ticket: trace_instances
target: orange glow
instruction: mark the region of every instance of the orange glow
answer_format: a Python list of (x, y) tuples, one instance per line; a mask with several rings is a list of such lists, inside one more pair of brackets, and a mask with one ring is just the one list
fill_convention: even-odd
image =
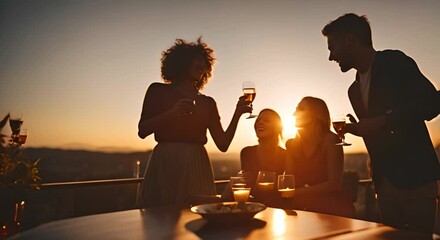
[(284, 211), (284, 210), (279, 209), (275, 209), (273, 212), (273, 231), (275, 236), (281, 236), (285, 234), (286, 230), (286, 221), (285, 223), (286, 214)]
[(295, 126), (295, 119), (293, 115), (291, 114), (285, 114), (281, 116), (283, 123), (283, 138), (286, 140), (295, 137), (298, 129)]
[[(284, 1), (278, 2), (260, 1), (250, 4), (245, 1), (231, 2), (212, 2), (201, 5), (193, 2), (176, 2), (173, 8), (164, 3), (152, 4), (148, 1), (111, 1), (93, 11), (85, 1), (80, 1), (74, 6), (62, 3), (48, 4), (43, 13), (30, 4), (28, 14), (24, 17), (19, 3), (2, 8), (6, 13), (0, 43), (8, 47), (1, 59), (9, 63), (0, 65), (0, 77), (3, 81), (0, 90), (0, 118), (9, 111), (23, 113), (23, 128), (31, 130), (26, 142), (26, 147), (43, 147), (108, 151), (142, 151), (153, 148), (156, 143), (152, 135), (141, 141), (137, 135), (137, 126), (146, 89), (152, 82), (160, 82), (160, 52), (171, 46), (176, 37), (192, 41), (203, 34), (203, 38), (214, 50), (218, 61), (215, 67), (214, 76), (202, 93), (213, 97), (217, 103), (223, 126), (226, 130), (231, 118), (238, 98), (242, 93), (242, 81), (254, 81), (258, 93), (253, 104), (255, 115), (263, 108), (272, 108), (281, 115), (284, 125), (284, 140), (294, 137), (297, 131), (292, 114), (299, 99), (305, 96), (315, 96), (325, 100), (332, 114), (337, 113), (353, 113), (346, 91), (355, 78), (355, 71), (341, 73), (336, 63), (328, 61), (327, 41), (320, 33), (323, 26), (346, 11), (356, 9), (357, 13), (368, 16), (372, 24), (375, 47), (379, 50), (390, 48), (400, 49), (415, 59), (424, 73), (438, 89), (440, 85), (440, 70), (438, 66), (440, 47), (437, 40), (440, 35), (439, 3), (423, 3), (409, 1), (404, 4), (385, 4), (380, 3), (360, 4), (355, 1), (347, 1), (342, 8), (329, 1)], [(242, 117), (227, 154), (237, 155), (243, 147), (258, 144), (251, 120)], [(351, 147), (344, 148), (344, 152), (366, 152), (362, 138), (347, 135), (346, 141), (352, 143)], [(436, 117), (428, 126), (434, 145), (440, 145), (440, 117)], [(208, 137), (207, 151), (215, 153), (219, 152), (212, 139)], [(397, 12), (402, 16), (414, 16), (414, 18), (389, 18), (388, 12)], [(3, 134), (9, 135), (9, 129), (4, 128)], [(396, 25), (407, 27), (396, 29)], [(242, 17), (246, 8), (246, 18)]]

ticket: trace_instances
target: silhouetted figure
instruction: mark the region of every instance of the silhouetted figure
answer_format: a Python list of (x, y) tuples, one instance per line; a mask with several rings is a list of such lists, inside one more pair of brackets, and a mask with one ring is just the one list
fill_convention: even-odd
[(440, 166), (424, 121), (434, 119), (440, 112), (440, 95), (432, 84), (419, 70), (414, 60), (398, 50), (377, 51), (373, 48), (370, 25), (366, 17), (350, 13), (340, 17), (326, 25), (322, 32), (327, 38), (330, 53), (329, 60), (338, 62), (342, 72), (346, 72), (353, 68), (357, 70), (355, 81), (348, 90), (349, 98), (360, 122), (347, 125), (346, 132), (363, 137), (371, 159), (372, 172), (378, 198), (382, 219), (385, 224), (400, 228), (405, 228), (418, 231), (432, 232), (434, 227), (436, 207), (437, 184), (440, 174)]
[(342, 192), (343, 163), (344, 159), (342, 146), (337, 146), (336, 143), (340, 142), (339, 137), (330, 130), (331, 123), (330, 118), (329, 111), (325, 102), (319, 98), (309, 97), (304, 97), (298, 105), (294, 114), (296, 120), (295, 122), (298, 132), (296, 137), (287, 141), (286, 144), (288, 155), (288, 159), (286, 167), (288, 173), (293, 173), (295, 176), (296, 189), (293, 201), (295, 209), (303, 209), (316, 212), (349, 217), (353, 217), (354, 213), (354, 207), (348, 196)]
[(206, 133), (208, 129), (217, 147), (223, 152), (227, 150), (234, 136), (239, 119), (242, 114), (251, 111), (243, 97), (238, 101), (236, 109), (228, 129), (224, 131), (220, 122), (220, 117), (214, 99), (199, 92), (211, 77), (214, 61), (213, 50), (199, 39), (195, 42), (189, 43), (178, 38), (174, 45), (162, 53), (162, 61), (161, 71), (165, 84), (154, 83), (149, 86), (144, 101), (139, 127), (139, 137), (144, 138), (153, 133), (158, 143), (154, 149), (147, 167), (141, 195), (143, 207), (152, 207), (164, 205), (175, 205), (186, 204), (202, 196), (216, 194), (212, 168), (204, 145), (207, 141)]
[[(271, 109), (263, 109), (259, 114), (254, 125), (254, 129), (258, 139), (258, 145), (250, 146), (243, 148), (240, 154), (241, 168), (247, 175), (248, 180), (251, 184), (252, 194), (256, 199), (256, 201), (261, 202), (270, 206), (275, 206), (279, 195), (276, 188), (275, 188), (269, 193), (262, 195), (255, 186), (259, 170), (260, 171), (276, 172), (276, 176), (283, 174), (287, 158), (286, 150), (280, 146), (280, 140), (283, 128), (281, 119), (277, 112)], [(222, 196), (223, 200), (233, 200), (232, 192), (228, 186), (225, 192)]]

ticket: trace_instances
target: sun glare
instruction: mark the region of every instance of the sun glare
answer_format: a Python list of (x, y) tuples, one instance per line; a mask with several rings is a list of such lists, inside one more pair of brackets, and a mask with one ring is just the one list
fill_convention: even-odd
[(287, 139), (292, 138), (296, 135), (297, 131), (297, 129), (295, 126), (295, 119), (293, 115), (291, 114), (284, 114), (283, 116), (282, 114), (283, 130), (283, 135), (284, 139)]

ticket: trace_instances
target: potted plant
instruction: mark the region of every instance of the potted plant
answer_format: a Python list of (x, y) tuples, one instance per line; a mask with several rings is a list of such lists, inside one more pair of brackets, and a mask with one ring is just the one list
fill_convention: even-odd
[[(10, 236), (16, 233), (20, 230), (22, 222), (22, 217), (26, 200), (26, 191), (30, 189), (40, 189), (41, 178), (38, 175), (38, 164), (39, 160), (31, 161), (27, 160), (23, 152), (22, 145), (25, 141), (26, 136), (21, 136), (21, 140), (19, 134), (22, 121), (10, 119), (9, 114), (0, 121), (0, 238)], [(6, 135), (1, 134), (1, 131), (8, 121), (9, 120), (12, 130), (11, 140), (5, 141)], [(14, 121), (21, 121), (18, 125), (14, 125)]]

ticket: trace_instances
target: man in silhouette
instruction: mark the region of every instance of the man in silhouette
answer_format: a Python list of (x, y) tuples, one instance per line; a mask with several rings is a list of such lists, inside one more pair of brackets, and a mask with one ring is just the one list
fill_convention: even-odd
[(440, 166), (426, 126), (424, 121), (428, 121), (436, 117), (440, 112), (440, 94), (426, 77), (419, 70), (414, 60), (398, 50), (377, 51), (373, 48), (370, 25), (366, 17), (350, 13), (342, 16), (326, 25), (321, 32), (327, 37), (328, 49), (330, 53), (329, 60), (337, 62), (342, 72), (346, 72), (353, 68), (357, 70), (356, 78), (348, 91), (350, 101), (359, 121), (347, 125), (344, 131), (363, 138), (370, 156), (373, 176), (383, 223), (392, 226), (416, 231), (433, 232), (436, 212), (437, 182), (440, 176)]

